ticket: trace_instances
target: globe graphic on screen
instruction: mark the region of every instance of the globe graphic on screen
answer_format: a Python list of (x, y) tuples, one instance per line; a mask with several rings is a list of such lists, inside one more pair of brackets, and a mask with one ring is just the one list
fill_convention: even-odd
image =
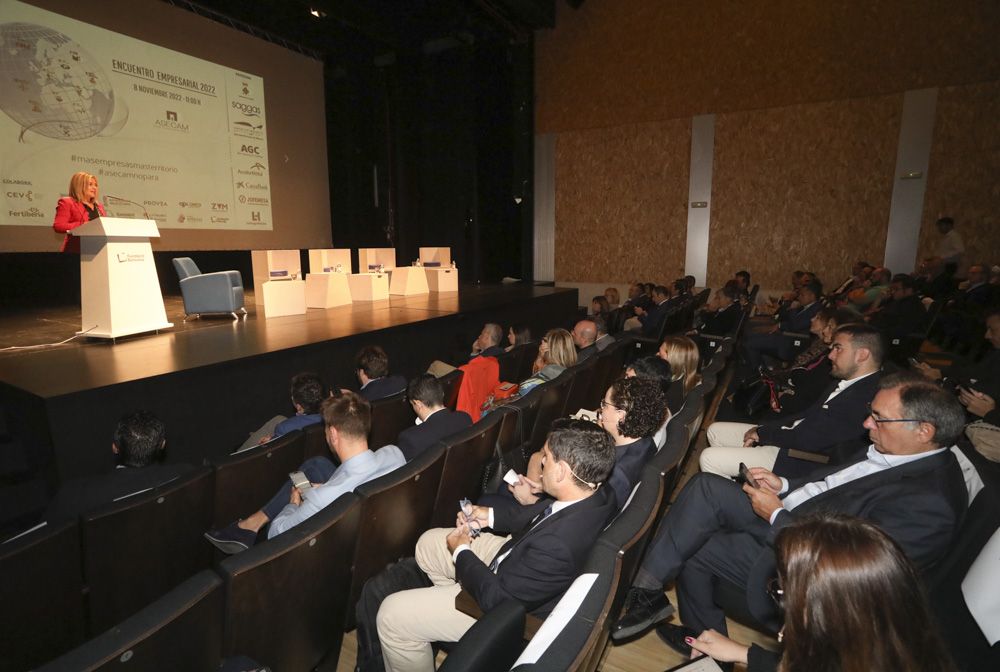
[(29, 131), (51, 138), (63, 140), (80, 140), (99, 134), (112, 119), (115, 106), (114, 93), (108, 78), (92, 57), (68, 37), (53, 29), (30, 23), (0, 23), (0, 109), (23, 128), (22, 135)]

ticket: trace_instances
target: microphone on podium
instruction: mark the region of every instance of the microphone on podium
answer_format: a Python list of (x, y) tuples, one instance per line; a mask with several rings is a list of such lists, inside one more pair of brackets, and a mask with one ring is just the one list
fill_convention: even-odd
[(142, 209), (145, 219), (150, 219), (149, 215), (144, 206), (134, 201), (117, 196), (109, 194), (105, 194), (105, 199), (112, 199), (129, 204), (135, 205), (141, 209)]

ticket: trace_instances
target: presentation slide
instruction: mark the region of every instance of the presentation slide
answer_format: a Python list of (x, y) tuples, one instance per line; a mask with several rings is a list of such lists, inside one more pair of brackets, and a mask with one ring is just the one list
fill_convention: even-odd
[[(12, 238), (3, 233), (50, 230), (57, 200), (67, 194), (71, 174), (84, 170), (99, 179), (99, 197), (110, 216), (153, 219), (172, 249), (239, 249), (322, 246), (330, 240), (321, 63), (311, 62), (314, 75), (313, 110), (294, 109), (279, 103), (276, 115), (268, 107), (276, 88), (286, 86), (267, 51), (282, 50), (289, 71), (306, 58), (162, 3), (137, 2), (131, 7), (148, 6), (166, 14), (190, 38), (189, 23), (228, 42), (227, 63), (184, 45), (172, 49), (170, 26), (157, 23), (154, 14), (134, 13), (138, 36), (112, 30), (105, 18), (103, 27), (17, 0), (0, 0), (0, 199), (0, 238)], [(275, 134), (270, 125), (290, 121), (295, 113), (311, 119), (323, 143), (295, 131)], [(0, 250), (51, 250), (54, 237), (48, 233), (25, 245), (0, 245)], [(282, 165), (273, 167), (269, 141), (277, 136)], [(293, 156), (309, 166), (311, 173), (288, 172)], [(279, 208), (282, 190), (296, 194)], [(90, 7), (97, 10), (114, 9), (111, 2)], [(93, 23), (103, 23), (96, 12)]]
[(51, 214), (34, 204), (36, 194), (62, 194), (68, 187), (67, 176), (80, 169), (97, 176), (105, 208), (117, 216), (153, 218), (161, 228), (270, 229), (271, 223), (263, 80), (257, 77), (79, 22), (12, 0), (0, 0), (0, 77), (0, 154), (7, 216), (1, 224), (51, 226)]

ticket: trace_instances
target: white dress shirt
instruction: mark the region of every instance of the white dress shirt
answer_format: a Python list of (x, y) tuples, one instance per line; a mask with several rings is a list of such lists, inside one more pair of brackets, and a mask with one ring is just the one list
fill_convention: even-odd
[[(869, 447), (866, 460), (852, 464), (827, 476), (825, 479), (808, 483), (786, 495), (782, 501), (782, 507), (772, 513), (769, 521), (772, 525), (778, 513), (783, 510), (790, 511), (810, 499), (827, 491), (866, 476), (937, 454), (949, 449), (945, 447), (912, 455), (895, 455), (880, 453), (873, 444)], [(787, 492), (789, 485), (788, 480), (782, 477), (782, 488), (778, 495)]]

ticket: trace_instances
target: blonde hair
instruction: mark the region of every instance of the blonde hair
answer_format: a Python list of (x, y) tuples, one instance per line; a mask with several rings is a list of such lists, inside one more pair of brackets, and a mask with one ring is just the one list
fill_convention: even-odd
[(666, 348), (666, 361), (671, 365), (672, 381), (683, 379), (685, 393), (687, 393), (701, 381), (701, 376), (698, 372), (698, 368), (700, 356), (697, 344), (691, 339), (685, 336), (667, 336), (662, 343)]
[[(614, 287), (607, 287), (604, 292), (604, 296), (608, 298), (609, 303), (616, 306), (620, 304), (620, 295), (618, 289)], [(610, 293), (610, 297), (608, 296)]]
[(76, 173), (70, 179), (68, 194), (75, 200), (81, 202), (86, 202), (85, 193), (91, 179), (97, 183), (97, 177), (86, 172), (81, 171)]
[(567, 368), (577, 364), (577, 352), (570, 332), (564, 329), (559, 328), (548, 331), (545, 335), (545, 339), (548, 345), (548, 350), (545, 356), (545, 364), (555, 364)]

